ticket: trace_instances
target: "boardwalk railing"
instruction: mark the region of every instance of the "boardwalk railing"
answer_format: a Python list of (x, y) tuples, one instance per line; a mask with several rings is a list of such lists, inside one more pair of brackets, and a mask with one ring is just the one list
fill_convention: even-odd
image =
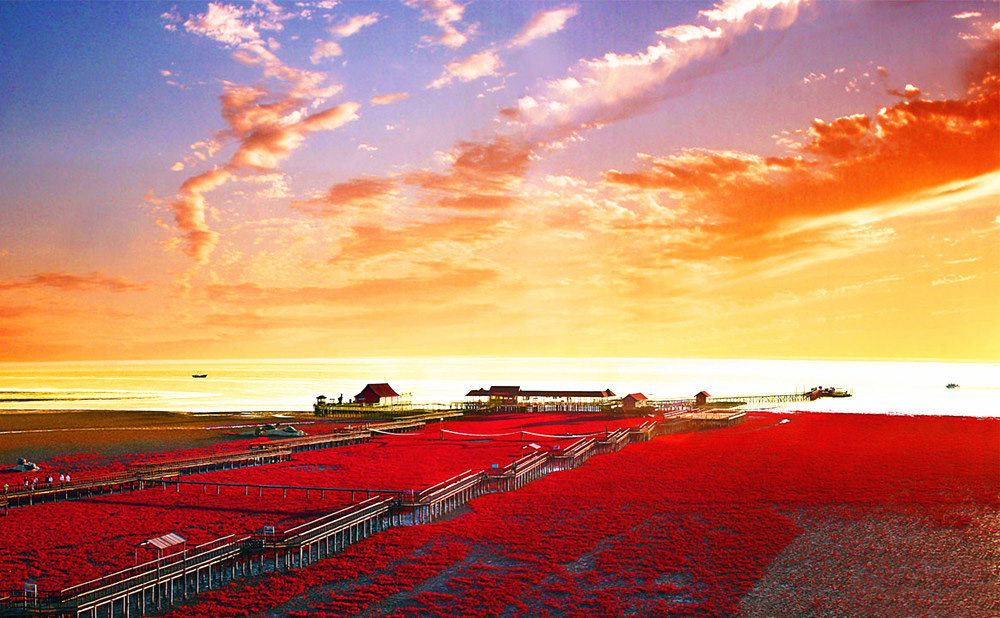
[(354, 428), (334, 433), (285, 439), (278, 444), (255, 444), (245, 449), (197, 457), (175, 459), (131, 465), (129, 471), (73, 479), (69, 484), (58, 483), (36, 485), (34, 489), (17, 487), (0, 496), (0, 509), (5, 515), (9, 508), (97, 495), (137, 490), (185, 475), (275, 463), (289, 460), (294, 452), (314, 450), (370, 441), (373, 433), (396, 433), (416, 431), (424, 427), (426, 423), (438, 420), (438, 415), (421, 415), (400, 420), (370, 425), (364, 428)]
[[(366, 499), (286, 530), (270, 527), (242, 536), (229, 536), (50, 594), (27, 589), (0, 594), (0, 616), (71, 615), (88, 618), (130, 616), (133, 610), (143, 615), (148, 607), (161, 608), (166, 604), (173, 604), (178, 595), (183, 597), (244, 577), (251, 577), (269, 570), (278, 571), (299, 568), (330, 556), (371, 535), (393, 526), (421, 524), (442, 517), (478, 496), (492, 492), (513, 491), (550, 473), (578, 467), (594, 455), (618, 451), (632, 443), (646, 441), (654, 436), (690, 428), (696, 422), (682, 414), (659, 422), (650, 421), (631, 429), (621, 429), (605, 434), (603, 441), (593, 437), (581, 438), (564, 449), (530, 453), (500, 468), (487, 471), (469, 470), (418, 492), (408, 491), (353, 490), (346, 488), (296, 488), (326, 491), (369, 491)], [(188, 483), (166, 478), (163, 483)], [(227, 483), (192, 483), (206, 485), (223, 485)]]

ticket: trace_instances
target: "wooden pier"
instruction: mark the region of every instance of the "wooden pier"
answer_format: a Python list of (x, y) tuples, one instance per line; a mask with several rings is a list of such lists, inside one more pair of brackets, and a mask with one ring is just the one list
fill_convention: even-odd
[(373, 423), (364, 428), (351, 429), (335, 433), (284, 439), (274, 444), (255, 444), (245, 449), (212, 455), (168, 460), (154, 463), (133, 465), (128, 471), (104, 475), (75, 478), (68, 484), (55, 482), (51, 485), (43, 484), (32, 490), (16, 487), (0, 497), (0, 509), (5, 515), (9, 508), (27, 506), (43, 503), (138, 490), (173, 479), (188, 475), (276, 463), (291, 459), (293, 453), (361, 443), (370, 440), (374, 433), (402, 433), (420, 430), (428, 423), (440, 419), (437, 415), (419, 415), (393, 422)]
[(710, 397), (709, 402), (714, 405), (717, 404), (729, 404), (752, 407), (784, 403), (790, 403), (804, 401), (808, 401), (815, 398), (810, 391), (801, 393), (774, 394), (760, 395), (744, 395), (717, 397)]
[[(58, 591), (47, 592), (26, 586), (24, 590), (0, 593), (0, 616), (75, 616), (79, 618), (126, 617), (159, 610), (193, 594), (267, 572), (300, 568), (338, 553), (351, 544), (393, 526), (421, 524), (439, 519), (485, 493), (513, 491), (550, 473), (577, 468), (596, 455), (616, 452), (633, 443), (646, 441), (663, 434), (732, 425), (746, 420), (744, 410), (693, 407), (690, 400), (663, 401), (656, 418), (634, 428), (606, 432), (602, 437), (583, 437), (564, 449), (533, 452), (498, 469), (469, 470), (421, 491), (392, 489), (309, 487), (181, 480), (179, 476), (231, 466), (257, 465), (286, 460), (294, 452), (370, 439), (372, 432), (398, 433), (420, 429), (429, 418), (385, 423), (343, 433), (286, 440), (280, 444), (221, 456), (179, 460), (137, 467), (135, 471), (89, 479), (86, 483), (34, 492), (32, 496), (14, 494), (6, 496), (32, 505), (52, 494), (52, 499), (67, 499), (58, 492), (127, 491), (156, 485), (179, 492), (185, 486), (218, 493), (224, 487), (243, 488), (244, 493), (269, 491), (298, 492), (324, 499), (330, 492), (362, 500), (286, 530), (271, 527), (240, 535), (232, 535)], [(802, 400), (803, 394), (712, 399), (711, 403), (752, 405)]]

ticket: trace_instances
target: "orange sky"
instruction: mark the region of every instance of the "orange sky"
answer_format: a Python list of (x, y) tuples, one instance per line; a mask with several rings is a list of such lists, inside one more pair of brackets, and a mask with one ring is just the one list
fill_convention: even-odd
[[(769, 0), (710, 3), (554, 3), (348, 2), (182, 4), (165, 14), (147, 4), (0, 3), (4, 56), (13, 59), (2, 86), (16, 95), (3, 103), (0, 220), (0, 360), (434, 356), (580, 356), (1000, 360), (1000, 6), (993, 2), (845, 3)], [(80, 27), (115, 22), (107, 41), (86, 41)], [(150, 54), (155, 70), (134, 66), (135, 54)], [(73, 44), (92, 44), (73, 67)]]

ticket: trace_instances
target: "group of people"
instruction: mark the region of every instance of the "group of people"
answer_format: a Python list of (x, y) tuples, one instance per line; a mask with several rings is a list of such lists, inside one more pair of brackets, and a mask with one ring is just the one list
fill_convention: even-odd
[[(41, 482), (43, 488), (54, 488), (56, 480), (52, 475), (48, 475), (42, 479), (37, 476), (30, 478), (25, 478), (23, 482), (25, 491), (35, 492)], [(71, 483), (71, 475), (68, 472), (59, 474), (58, 479), (59, 487), (65, 487)], [(3, 492), (6, 496), (10, 491), (10, 484), (5, 482), (3, 486)]]

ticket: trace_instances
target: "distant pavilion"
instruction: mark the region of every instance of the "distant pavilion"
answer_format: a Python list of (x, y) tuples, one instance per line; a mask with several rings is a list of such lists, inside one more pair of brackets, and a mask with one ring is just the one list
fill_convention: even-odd
[(468, 392), (466, 397), (477, 401), (511, 405), (526, 403), (558, 402), (579, 403), (603, 403), (617, 396), (609, 389), (592, 391), (588, 390), (525, 390), (518, 386), (492, 386), (488, 389), (475, 389)]

